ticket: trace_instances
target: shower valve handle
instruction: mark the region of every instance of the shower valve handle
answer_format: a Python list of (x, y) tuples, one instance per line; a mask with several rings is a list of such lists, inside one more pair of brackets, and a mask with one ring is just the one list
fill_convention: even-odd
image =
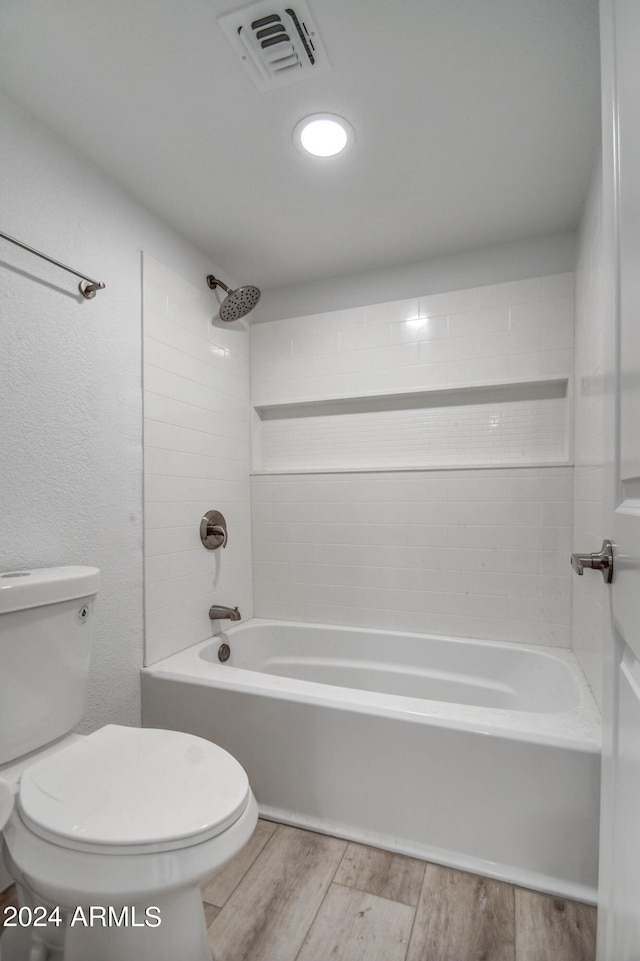
[(225, 548), (227, 544), (228, 536), (226, 521), (223, 515), (218, 511), (213, 510), (206, 513), (202, 518), (200, 526), (200, 536), (203, 546), (209, 550), (214, 550), (220, 547)]
[(212, 525), (207, 528), (207, 533), (209, 536), (222, 537), (222, 543), (219, 545), (223, 548), (226, 547), (228, 536), (226, 529), (222, 527), (216, 525)]

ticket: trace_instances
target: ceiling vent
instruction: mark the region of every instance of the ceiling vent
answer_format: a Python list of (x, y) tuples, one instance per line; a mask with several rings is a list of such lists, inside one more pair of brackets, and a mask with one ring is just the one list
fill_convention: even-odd
[(219, 17), (218, 22), (236, 51), (241, 58), (257, 87), (263, 90), (300, 80), (328, 69), (328, 62), (316, 28), (305, 0), (296, 0), (295, 6), (280, 6), (272, 0), (261, 0), (259, 2)]

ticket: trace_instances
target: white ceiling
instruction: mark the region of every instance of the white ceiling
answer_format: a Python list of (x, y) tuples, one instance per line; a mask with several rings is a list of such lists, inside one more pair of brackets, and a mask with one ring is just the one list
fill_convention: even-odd
[[(332, 69), (290, 85), (259, 93), (215, 19), (244, 4), (229, 0), (4, 0), (0, 3), (0, 87), (106, 170), (108, 174), (199, 246), (238, 281), (268, 288), (420, 260), (481, 246), (569, 230), (577, 226), (599, 138), (598, 0), (308, 0)], [(344, 115), (355, 128), (356, 142), (344, 158), (325, 161), (302, 157), (292, 143), (292, 129), (300, 118), (318, 110)]]

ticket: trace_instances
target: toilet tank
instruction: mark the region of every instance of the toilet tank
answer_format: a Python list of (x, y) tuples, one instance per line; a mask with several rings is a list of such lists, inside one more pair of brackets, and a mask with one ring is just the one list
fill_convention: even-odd
[(86, 708), (87, 687), (93, 628), (93, 604), (100, 585), (100, 571), (92, 567), (71, 566), (36, 570), (0, 572), (0, 765), (8, 763), (65, 735), (82, 719)]

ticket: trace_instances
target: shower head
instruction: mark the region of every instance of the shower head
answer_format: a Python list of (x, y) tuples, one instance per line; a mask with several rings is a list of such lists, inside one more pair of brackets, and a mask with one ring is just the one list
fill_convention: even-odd
[(262, 293), (256, 286), (242, 286), (233, 291), (215, 276), (210, 274), (207, 278), (207, 282), (210, 289), (222, 288), (227, 294), (220, 307), (219, 313), (220, 319), (226, 322), (231, 322), (246, 316), (257, 304)]

